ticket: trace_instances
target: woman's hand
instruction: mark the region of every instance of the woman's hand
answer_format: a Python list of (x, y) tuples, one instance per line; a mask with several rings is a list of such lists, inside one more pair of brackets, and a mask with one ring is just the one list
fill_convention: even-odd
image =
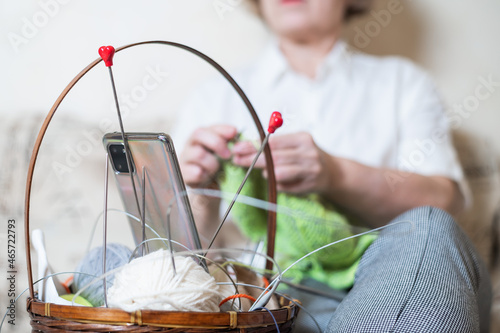
[[(334, 184), (336, 179), (340, 177), (340, 169), (336, 166), (334, 158), (319, 148), (315, 143), (311, 135), (305, 132), (291, 134), (271, 136), (269, 142), (273, 158), (275, 172), (278, 190), (291, 193), (310, 193), (312, 192), (325, 194), (332, 190), (332, 184)], [(255, 157), (256, 150), (252, 143), (247, 141), (243, 141), (235, 144), (232, 150), (234, 163), (243, 166), (249, 166)], [(256, 166), (262, 169), (265, 165), (265, 161), (262, 155), (256, 165)]]
[(237, 131), (235, 127), (228, 125), (216, 125), (198, 129), (193, 132), (180, 156), (180, 164), (184, 180), (187, 185), (197, 188), (209, 186), (213, 183), (215, 174), (220, 168), (219, 158), (226, 159), (230, 158), (231, 153), (227, 146), (228, 142), (237, 135)]

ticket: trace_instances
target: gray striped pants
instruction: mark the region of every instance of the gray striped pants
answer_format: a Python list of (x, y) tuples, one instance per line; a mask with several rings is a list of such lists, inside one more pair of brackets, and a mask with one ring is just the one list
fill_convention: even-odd
[(457, 332), (487, 332), (489, 324), (489, 313), (491, 301), (491, 287), (487, 270), (467, 238), (449, 215), (441, 210), (429, 207), (422, 207), (407, 212), (395, 219), (392, 224), (398, 221), (407, 220), (413, 222), (398, 224), (383, 230), (378, 238), (363, 255), (356, 276), (354, 286), (338, 306), (330, 320), (326, 332), (427, 332), (432, 333)]

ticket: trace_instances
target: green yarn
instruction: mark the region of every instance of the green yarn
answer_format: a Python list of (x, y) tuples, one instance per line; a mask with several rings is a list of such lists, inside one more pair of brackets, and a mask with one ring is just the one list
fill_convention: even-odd
[[(293, 214), (277, 213), (276, 253), (275, 257), (281, 267), (286, 268), (302, 256), (322, 246), (353, 235), (348, 216), (340, 211), (333, 204), (326, 202), (317, 194), (295, 195), (284, 193), (278, 193), (277, 204), (281, 207), (289, 208)], [(363, 253), (377, 236), (370, 234), (341, 242), (324, 249), (302, 261), (287, 273), (287, 277), (291, 278), (297, 282), (306, 278), (313, 278), (336, 289), (345, 289), (352, 286), (359, 261)], [(243, 233), (253, 241), (258, 241), (264, 239), (267, 233), (267, 211), (241, 203), (236, 202), (231, 212), (232, 217)], [(230, 161), (223, 161), (222, 166), (222, 171), (219, 183), (222, 191), (235, 193), (248, 169), (233, 165)], [(267, 180), (263, 178), (261, 170), (254, 169), (251, 173), (240, 194), (267, 201)]]

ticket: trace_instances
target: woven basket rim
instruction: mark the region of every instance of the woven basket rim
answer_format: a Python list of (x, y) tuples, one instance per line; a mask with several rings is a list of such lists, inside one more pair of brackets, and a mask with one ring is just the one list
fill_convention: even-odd
[(280, 296), (280, 308), (267, 311), (249, 311), (238, 312), (234, 311), (224, 312), (194, 312), (147, 310), (138, 310), (134, 312), (128, 312), (115, 308), (110, 308), (63, 305), (43, 302), (37, 299), (27, 298), (27, 311), (32, 316), (54, 318), (63, 321), (77, 322), (86, 324), (109, 325), (117, 325), (121, 326), (132, 325), (174, 328), (221, 329), (252, 328), (275, 325), (274, 319), (277, 324), (283, 324), (296, 318), (300, 309), (298, 300), (289, 300)]

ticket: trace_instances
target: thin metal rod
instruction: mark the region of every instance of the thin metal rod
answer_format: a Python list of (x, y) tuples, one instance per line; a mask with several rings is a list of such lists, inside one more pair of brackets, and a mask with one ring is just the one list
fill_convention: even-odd
[[(110, 154), (106, 153), (105, 164), (104, 190), (103, 219), (103, 250), (102, 248), (103, 254), (103, 274), (106, 274), (106, 264), (107, 242), (107, 228), (108, 194), (108, 184), (109, 176), (108, 178), (109, 159), (109, 155)], [(108, 308), (107, 295), (107, 277), (105, 276), (103, 280), (104, 298), (105, 307)]]
[[(176, 194), (175, 197), (170, 200), (167, 207), (166, 219), (167, 227), (167, 234), (169, 245), (169, 249), (171, 254), (172, 260), (172, 265), (174, 269), (174, 276), (176, 275), (176, 271), (175, 264), (173, 256), (173, 251), (171, 229), (171, 219), (172, 207), (177, 198), (177, 196), (180, 194)], [(199, 258), (201, 267), (208, 273), (209, 273), (208, 266), (207, 266), (205, 258)], [(194, 230), (196, 230), (196, 227), (194, 227)], [(197, 249), (201, 251), (201, 248)]]
[(249, 168), (246, 174), (235, 195), (229, 205), (224, 215), (222, 220), (219, 225), (207, 248), (208, 251), (213, 244), (216, 238), (227, 218), (231, 210), (241, 191), (247, 180), (257, 161), (260, 155), (263, 151), (269, 139), (270, 133), (268, 133), (265, 138), (261, 146)]
[[(111, 65), (108, 67), (111, 81), (114, 98), (118, 116), (119, 124), (122, 136), (124, 142), (126, 141), (124, 128), (120, 109), (115, 85), (114, 78)], [(127, 162), (129, 162), (128, 159)]]
[(269, 301), (276, 290), (278, 286), (281, 281), (281, 275), (280, 275), (269, 284), (265, 290), (261, 293), (257, 299), (253, 304), (248, 311), (253, 311), (257, 308), (261, 307), (265, 307)]
[(172, 239), (171, 234), (171, 219), (170, 219), (172, 203), (173, 203), (172, 200), (171, 200), (168, 206), (167, 213), (167, 236), (169, 244), (169, 248), (171, 257), (174, 275), (175, 277), (177, 273), (176, 270), (175, 261), (173, 253)]
[(146, 203), (145, 197), (146, 195), (145, 188), (146, 190), (146, 168), (147, 167), (143, 166), (142, 171), (142, 212), (141, 219), (142, 237), (142, 241), (143, 245), (141, 247), (140, 252), (140, 256), (144, 256), (144, 255), (146, 251), (146, 242), (145, 244), (146, 236), (146, 225), (145, 221)]
[(137, 209), (142, 220), (141, 222), (143, 222), (141, 210), (138, 197), (137, 191), (134, 180), (132, 169), (132, 155), (129, 147), (124, 128), (120, 109), (115, 85), (114, 78), (111, 65), (108, 67), (111, 81), (114, 98), (118, 116), (119, 124), (125, 151), (125, 155), (132, 185), (134, 195), (137, 207)]
[(347, 293), (343, 291), (337, 290), (331, 290), (325, 291), (304, 285), (302, 285), (289, 281), (282, 279), (281, 283), (285, 284), (293, 288), (312, 294), (326, 298), (338, 301), (338, 302), (342, 301), (345, 297)]

